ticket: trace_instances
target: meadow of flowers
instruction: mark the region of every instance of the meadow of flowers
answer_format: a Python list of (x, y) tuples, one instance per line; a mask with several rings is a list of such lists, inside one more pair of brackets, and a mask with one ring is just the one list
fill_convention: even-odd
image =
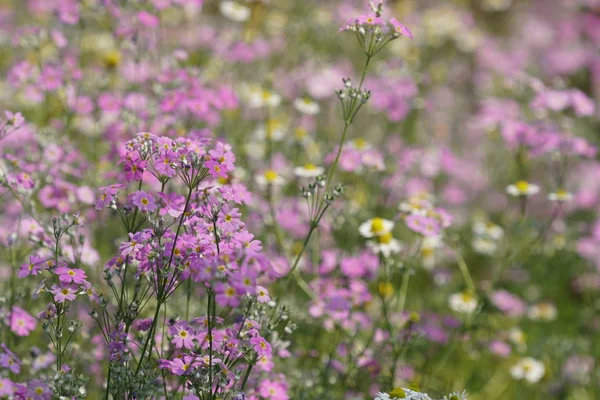
[(600, 0), (39, 0), (0, 0), (0, 398), (16, 399), (355, 400), (589, 400), (600, 399), (600, 139)]

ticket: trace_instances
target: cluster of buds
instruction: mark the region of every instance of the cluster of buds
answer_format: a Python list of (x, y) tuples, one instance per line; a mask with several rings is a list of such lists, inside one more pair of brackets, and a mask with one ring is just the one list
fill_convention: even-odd
[(360, 108), (369, 100), (371, 93), (369, 90), (365, 90), (361, 88), (362, 84), (357, 88), (353, 87), (350, 78), (343, 78), (344, 88), (336, 91), (336, 93), (340, 101), (341, 101), (344, 121), (348, 124), (352, 123)]
[(389, 42), (403, 36), (413, 39), (413, 36), (409, 29), (406, 27), (395, 18), (390, 18), (388, 22), (382, 18), (383, 10), (382, 1), (376, 4), (370, 3), (371, 13), (348, 20), (340, 30), (354, 32), (362, 49), (369, 58), (381, 51)]

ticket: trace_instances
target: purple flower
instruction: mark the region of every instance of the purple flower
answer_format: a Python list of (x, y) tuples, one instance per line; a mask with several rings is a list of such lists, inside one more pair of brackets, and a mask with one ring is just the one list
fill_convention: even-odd
[(152, 212), (156, 210), (156, 202), (153, 196), (143, 191), (136, 191), (132, 196), (132, 202), (141, 212), (145, 213)]

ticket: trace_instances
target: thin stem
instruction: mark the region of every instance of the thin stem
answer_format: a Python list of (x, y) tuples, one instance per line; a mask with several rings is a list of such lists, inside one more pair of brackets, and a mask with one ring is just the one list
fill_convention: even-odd
[(476, 294), (476, 289), (474, 283), (470, 274), (466, 263), (460, 251), (457, 251), (456, 255), (456, 259), (460, 270), (464, 280), (470, 293), (475, 296)]

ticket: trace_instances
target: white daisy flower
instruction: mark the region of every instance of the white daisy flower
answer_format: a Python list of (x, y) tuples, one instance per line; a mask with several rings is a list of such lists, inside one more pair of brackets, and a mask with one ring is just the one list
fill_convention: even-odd
[(246, 21), (251, 17), (251, 9), (234, 1), (222, 1), (219, 5), (219, 9), (222, 15), (231, 20), (238, 22), (242, 22)]
[(432, 400), (426, 393), (422, 393), (417, 391), (406, 388), (396, 388), (389, 393), (378, 392), (374, 400), (394, 400), (398, 399), (413, 400)]
[(400, 203), (398, 207), (400, 211), (409, 214), (426, 215), (429, 211), (433, 209), (433, 196), (427, 193), (422, 193), (424, 194), (417, 195), (410, 198), (406, 201)]
[(381, 253), (384, 257), (388, 257), (393, 254), (396, 254), (400, 252), (402, 248), (401, 244), (398, 240), (394, 239), (391, 232), (380, 236), (376, 236), (374, 240), (367, 243), (367, 246), (374, 252), (378, 254)]
[(420, 253), (422, 258), (422, 263), (424, 268), (430, 270), (435, 267), (436, 261), (436, 250), (442, 247), (443, 242), (440, 236), (425, 236), (423, 240)]
[(382, 236), (388, 234), (393, 229), (394, 225), (393, 221), (377, 217), (367, 221), (360, 225), (359, 230), (360, 234), (364, 237), (369, 238), (376, 236)]
[(515, 196), (524, 196), (528, 197), (537, 194), (540, 190), (539, 186), (530, 183), (524, 180), (520, 180), (514, 184), (509, 185), (506, 190), (510, 195)]
[(308, 98), (304, 97), (305, 98), (299, 98), (294, 101), (294, 107), (301, 113), (310, 115), (314, 115), (319, 113), (320, 107), (318, 103)]
[(476, 221), (473, 225), (473, 232), (479, 235), (483, 235), (487, 236), (492, 239), (497, 240), (502, 239), (504, 234), (503, 229), (499, 226), (491, 222), (481, 221)]
[(475, 251), (482, 254), (489, 255), (494, 254), (497, 250), (497, 243), (493, 240), (486, 238), (481, 237), (479, 238), (474, 238), (472, 242), (472, 246)]
[(555, 192), (551, 193), (548, 195), (548, 199), (551, 201), (564, 202), (572, 200), (573, 196), (573, 194), (562, 189), (560, 189)]
[(526, 335), (520, 328), (516, 327), (510, 330), (508, 334), (508, 337), (511, 342), (520, 347), (523, 347), (526, 343)]
[(274, 92), (269, 90), (264, 89), (256, 85), (247, 85), (242, 86), (241, 95), (250, 108), (259, 108), (267, 106), (270, 107), (274, 107), (278, 106), (281, 102), (281, 96)]
[(545, 373), (545, 368), (544, 363), (531, 357), (525, 357), (510, 369), (511, 376), (515, 379), (520, 380), (524, 379), (530, 383), (536, 383), (540, 381), (543, 377)]
[(271, 185), (276, 186), (282, 185), (285, 181), (277, 172), (271, 169), (267, 169), (263, 174), (257, 176), (256, 179), (257, 183), (263, 186)]
[(285, 136), (287, 130), (285, 125), (279, 120), (275, 119), (271, 119), (265, 124), (260, 126), (254, 131), (254, 135), (257, 139), (262, 140), (269, 139), (273, 141), (281, 141)]
[(556, 319), (558, 313), (556, 307), (552, 304), (547, 302), (543, 302), (530, 306), (527, 314), (530, 319), (538, 321), (552, 321)]
[(372, 147), (365, 139), (361, 138), (357, 138), (349, 142), (350, 146), (358, 150), (363, 150), (363, 151), (371, 149)]
[(309, 178), (313, 178), (318, 176), (319, 175), (323, 174), (325, 168), (319, 167), (311, 163), (308, 163), (301, 167), (296, 167), (294, 170), (295, 175), (300, 177)]
[(476, 309), (478, 304), (477, 300), (470, 292), (465, 291), (460, 293), (456, 293), (450, 296), (449, 301), (449, 305), (452, 310), (456, 312), (468, 314), (474, 312)]

